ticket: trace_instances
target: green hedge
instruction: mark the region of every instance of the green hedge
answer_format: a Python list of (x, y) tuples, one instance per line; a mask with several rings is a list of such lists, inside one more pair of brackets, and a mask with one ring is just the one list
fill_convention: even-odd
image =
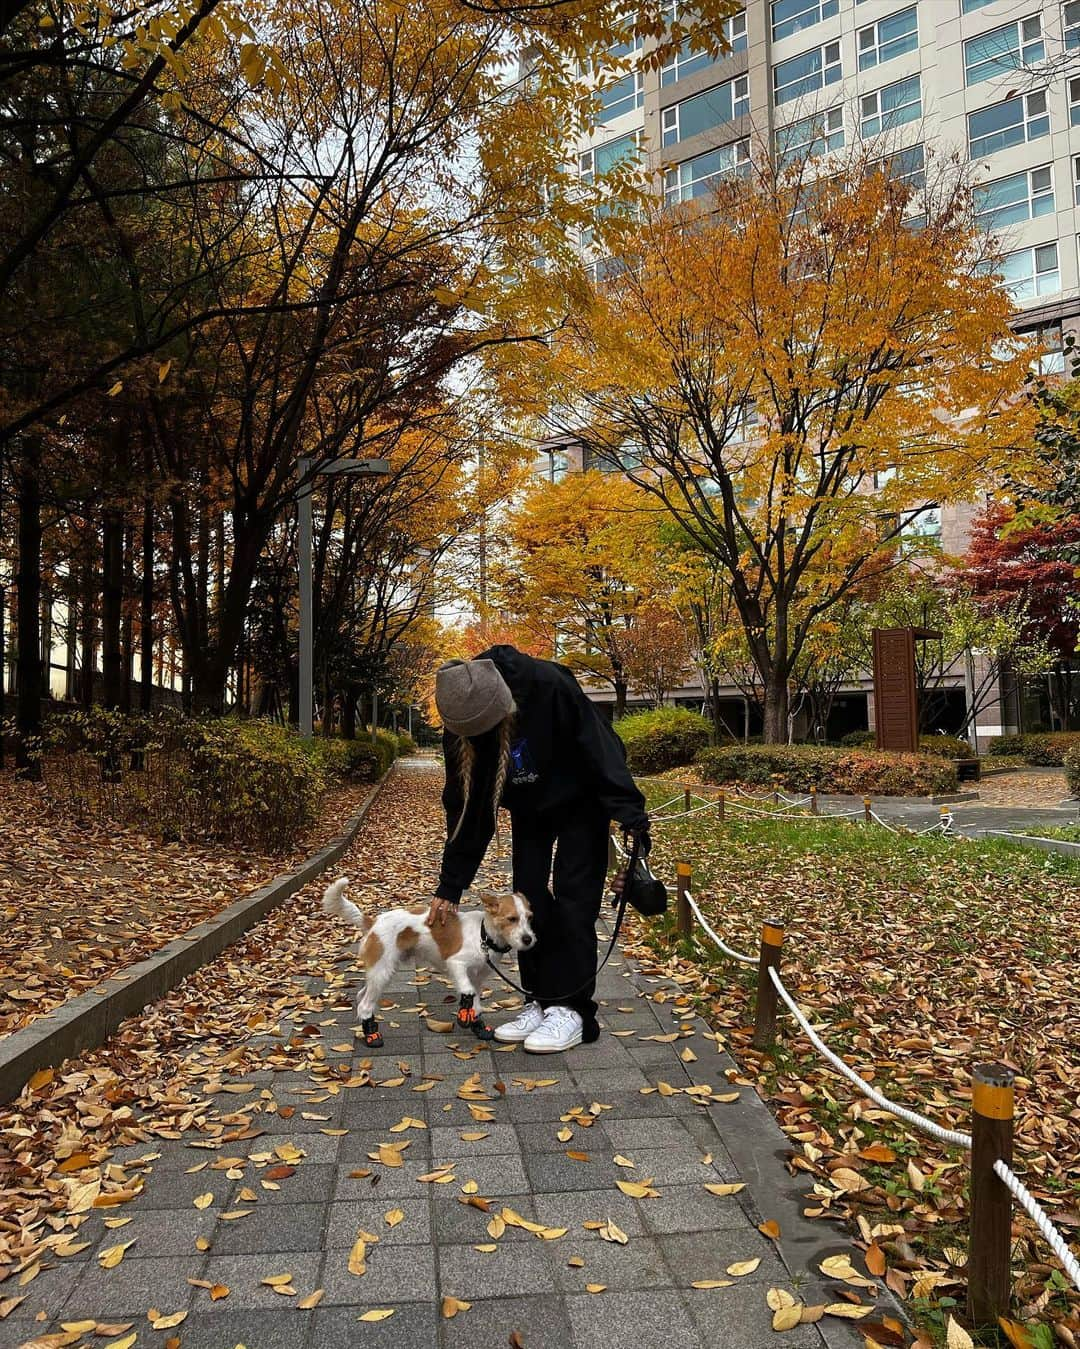
[[(967, 741), (955, 736), (936, 734), (930, 734), (919, 737), (919, 753), (947, 759), (968, 759), (974, 757), (971, 747)], [(839, 741), (841, 747), (875, 749), (877, 735), (871, 730), (860, 730), (847, 733)]]
[(186, 719), (173, 712), (128, 716), (96, 708), (85, 711), (56, 713), (45, 726), (43, 772), (47, 792), (57, 806), (78, 818), (125, 823), (168, 840), (202, 837), (269, 852), (283, 850), (315, 820), (330, 771), (327, 751), (317, 743), (305, 744), (293, 731), (265, 721)]
[(1067, 751), (1064, 757), (1063, 764), (1066, 770), (1067, 785), (1070, 792), (1074, 796), (1080, 796), (1080, 745), (1077, 745)]
[(928, 795), (955, 791), (958, 776), (953, 762), (931, 756), (801, 745), (787, 746), (721, 746), (703, 750), (696, 759), (704, 781), (716, 783), (735, 782), (778, 787), (803, 793), (813, 786), (825, 792), (861, 795)]
[(1027, 765), (1044, 767), (1064, 767), (1066, 753), (1080, 746), (1080, 732), (1051, 732), (1000, 736), (992, 738), (989, 744), (988, 753), (993, 756), (1020, 756)]
[(708, 745), (711, 735), (710, 723), (698, 714), (679, 708), (662, 708), (631, 714), (615, 722), (615, 729), (626, 748), (628, 765), (634, 773), (656, 773), (690, 764), (698, 753)]
[(399, 732), (397, 736), (397, 751), (399, 756), (403, 756), (415, 754), (418, 748), (415, 740), (408, 734), (404, 732)]

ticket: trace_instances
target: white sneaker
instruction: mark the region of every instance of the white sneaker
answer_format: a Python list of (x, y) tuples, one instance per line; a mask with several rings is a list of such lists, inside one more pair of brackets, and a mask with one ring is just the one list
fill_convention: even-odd
[(494, 1035), (495, 1039), (504, 1043), (520, 1043), (526, 1040), (532, 1033), (538, 1029), (544, 1020), (544, 1011), (536, 1001), (527, 1003), (515, 1018), (495, 1028)]
[(581, 1044), (583, 1035), (583, 1022), (579, 1013), (565, 1006), (552, 1006), (545, 1012), (542, 1023), (524, 1040), (523, 1049), (535, 1053), (557, 1053)]

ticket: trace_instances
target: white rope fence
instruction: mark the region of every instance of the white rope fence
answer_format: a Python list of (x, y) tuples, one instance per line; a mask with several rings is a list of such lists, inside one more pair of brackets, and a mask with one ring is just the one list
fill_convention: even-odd
[(1023, 1183), (1002, 1159), (994, 1163), (994, 1171), (1035, 1224), (1061, 1263), (1075, 1287), (1080, 1291), (1080, 1263), (1070, 1250), (1061, 1234)]
[(753, 964), (757, 963), (757, 957), (738, 952), (724, 942), (716, 933), (705, 918), (693, 896), (688, 890), (683, 890), (682, 893), (700, 925), (719, 949), (730, 957), (738, 961)]
[(970, 1135), (943, 1128), (931, 1120), (885, 1097), (862, 1078), (824, 1043), (799, 1008), (774, 969), (769, 968), (769, 974), (778, 994), (791, 1012), (816, 1050), (843, 1076), (847, 1079), (875, 1104), (923, 1131), (940, 1142), (969, 1150), (972, 1142)]

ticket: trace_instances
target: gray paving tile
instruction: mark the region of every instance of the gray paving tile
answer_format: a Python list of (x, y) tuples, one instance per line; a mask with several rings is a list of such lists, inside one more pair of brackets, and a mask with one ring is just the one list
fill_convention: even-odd
[[(703, 1342), (717, 1349), (760, 1349), (781, 1344), (787, 1349), (820, 1349), (824, 1342), (814, 1325), (801, 1326), (780, 1335), (771, 1329), (772, 1314), (765, 1301), (766, 1287), (757, 1283), (751, 1288), (743, 1287), (740, 1280), (734, 1288), (687, 1290), (683, 1293), (684, 1302)], [(852, 1330), (849, 1338), (853, 1347), (857, 1342), (858, 1337)], [(784, 1284), (797, 1297), (797, 1291)]]
[(702, 1349), (707, 1342), (700, 1336), (680, 1295), (672, 1289), (635, 1292), (613, 1290), (593, 1295), (585, 1294), (569, 1296), (566, 1300), (575, 1345), (663, 1345), (665, 1349)]
[(42, 1312), (47, 1319), (58, 1315), (68, 1299), (79, 1277), (89, 1271), (85, 1260), (77, 1265), (59, 1259), (48, 1268), (50, 1261), (45, 1259), (39, 1274), (25, 1288), (18, 1288), (16, 1278), (1, 1286), (3, 1299), (24, 1294), (25, 1298), (0, 1324), (0, 1346), (20, 1345), (28, 1336), (27, 1322), (34, 1322)]
[(428, 1093), (418, 1093), (410, 1089), (419, 1083), (419, 1076), (402, 1095), (389, 1090), (353, 1089), (346, 1093), (341, 1122), (343, 1127), (357, 1128), (375, 1131), (386, 1129), (398, 1122), (406, 1115), (421, 1119), (427, 1118), (425, 1100)]
[[(573, 1120), (565, 1123), (556, 1120), (520, 1123), (515, 1126), (521, 1151), (527, 1155), (540, 1152), (563, 1153), (568, 1149), (591, 1151), (596, 1149), (597, 1141), (606, 1138), (597, 1126), (582, 1130)], [(570, 1140), (558, 1139), (558, 1132), (569, 1127), (573, 1133)], [(607, 1140), (601, 1146), (608, 1147)]]
[[(513, 1332), (517, 1331), (527, 1349), (567, 1349), (573, 1342), (573, 1333), (564, 1303), (546, 1290), (539, 1296), (474, 1301), (471, 1309), (442, 1324), (443, 1345), (448, 1349), (505, 1349)], [(609, 1339), (594, 1342), (614, 1347), (619, 1342)]]
[(526, 1156), (525, 1163), (533, 1192), (555, 1192), (579, 1189), (598, 1189), (609, 1183), (614, 1190), (614, 1177), (608, 1174), (614, 1170), (606, 1146), (602, 1151), (588, 1150), (577, 1139), (566, 1147), (586, 1153), (590, 1160), (584, 1162), (568, 1157), (566, 1153), (542, 1152)]
[[(486, 1227), (491, 1215), (500, 1213), (503, 1207), (508, 1207), (525, 1219), (539, 1221), (532, 1196), (518, 1195), (492, 1203), (489, 1213), (458, 1201), (452, 1196), (436, 1197), (431, 1204), (432, 1223), (438, 1244), (473, 1244), (490, 1242)], [(540, 1239), (521, 1228), (508, 1226), (499, 1242), (534, 1242)]]
[(209, 1238), (218, 1223), (212, 1209), (201, 1211), (193, 1207), (166, 1210), (144, 1207), (140, 1199), (126, 1205), (122, 1216), (130, 1220), (121, 1228), (114, 1229), (104, 1228), (100, 1218), (93, 1218), (80, 1229), (79, 1240), (91, 1238), (93, 1243), (86, 1259), (94, 1258), (99, 1251), (124, 1241), (136, 1240), (129, 1257), (146, 1258), (166, 1256), (196, 1256), (195, 1240), (199, 1237)]
[(681, 1233), (659, 1236), (658, 1241), (679, 1286), (687, 1287), (694, 1281), (725, 1278), (727, 1265), (759, 1258), (761, 1263), (753, 1273), (737, 1281), (740, 1288), (762, 1283), (772, 1286), (788, 1279), (787, 1271), (776, 1252), (776, 1247), (745, 1221), (741, 1226), (725, 1230), (713, 1228), (704, 1236), (699, 1233)]
[(214, 1193), (214, 1207), (227, 1206), (237, 1187), (246, 1183), (228, 1179), (224, 1171), (212, 1171), (208, 1169), (188, 1175), (184, 1170), (155, 1171), (147, 1176), (144, 1189), (135, 1202), (139, 1210), (158, 1209), (178, 1209), (191, 1207), (195, 1198), (204, 1193)]
[[(84, 1267), (71, 1295), (64, 1304), (65, 1319), (83, 1319), (92, 1316), (103, 1319), (145, 1317), (147, 1307), (154, 1306), (166, 1314), (190, 1307), (195, 1291), (186, 1280), (201, 1277), (207, 1257), (193, 1250), (189, 1256), (137, 1258), (133, 1249), (114, 1269), (102, 1270), (95, 1261)], [(123, 1228), (115, 1232), (119, 1242), (123, 1240)]]
[(345, 1304), (363, 1309), (371, 1306), (396, 1304), (401, 1302), (434, 1301), (437, 1295), (434, 1250), (430, 1244), (391, 1246), (381, 1242), (368, 1249), (366, 1273), (362, 1276), (354, 1276), (347, 1269), (348, 1252), (343, 1249), (328, 1252), (321, 1276), (327, 1305)]
[(577, 1107), (588, 1106), (593, 1098), (578, 1090), (557, 1092), (555, 1088), (509, 1097), (505, 1103), (510, 1120), (515, 1123), (558, 1120), (560, 1116)]
[(651, 1148), (634, 1146), (632, 1159), (635, 1163), (635, 1170), (625, 1170), (625, 1178), (651, 1177), (659, 1188), (667, 1184), (717, 1183), (724, 1178), (712, 1163), (703, 1163), (701, 1150), (691, 1140), (688, 1146)]
[[(512, 1124), (504, 1123), (472, 1122), (470, 1126), (464, 1127), (433, 1125), (431, 1139), (433, 1154), (439, 1157), (469, 1158), (491, 1154), (510, 1154), (519, 1152), (519, 1142)], [(461, 1139), (461, 1133), (483, 1133), (485, 1137), (466, 1142)]]
[(658, 1198), (642, 1201), (642, 1210), (646, 1227), (650, 1232), (660, 1235), (700, 1232), (739, 1230), (757, 1226), (750, 1222), (737, 1196), (718, 1196), (711, 1194), (701, 1185), (661, 1187)]
[(640, 1067), (631, 1063), (610, 1067), (600, 1062), (599, 1057), (596, 1067), (576, 1068), (573, 1072), (573, 1080), (579, 1090), (593, 1096), (599, 1096), (602, 1100), (606, 1099), (605, 1093), (635, 1091), (656, 1083)]
[(553, 1285), (555, 1259), (553, 1248), (563, 1243), (535, 1239), (528, 1244), (498, 1245), (493, 1253), (477, 1252), (472, 1245), (439, 1245), (439, 1278), (441, 1291), (467, 1300), (496, 1297), (524, 1296)]
[(622, 1119), (606, 1113), (598, 1122), (598, 1126), (606, 1136), (611, 1147), (617, 1151), (628, 1152), (632, 1149), (669, 1148), (680, 1153), (693, 1152), (700, 1157), (703, 1153), (696, 1141), (687, 1122), (669, 1119), (647, 1118)]
[[(390, 1143), (399, 1144), (407, 1140), (409, 1145), (403, 1155), (412, 1159), (430, 1157), (432, 1147), (430, 1131), (411, 1129), (403, 1133), (393, 1134), (386, 1128), (376, 1130), (354, 1127), (349, 1134), (341, 1139), (337, 1157), (339, 1164), (347, 1163), (360, 1165), (370, 1161), (369, 1153), (377, 1151), (380, 1143)], [(414, 1114), (413, 1118), (422, 1118)]]
[[(245, 1173), (245, 1180), (237, 1183), (237, 1191), (233, 1196), (231, 1207), (239, 1208), (260, 1206), (271, 1207), (300, 1204), (328, 1202), (338, 1169), (334, 1165), (306, 1161), (296, 1166), (292, 1175), (271, 1182), (280, 1187), (275, 1190), (266, 1190), (259, 1184), (262, 1172)], [(240, 1199), (239, 1190), (246, 1187), (259, 1196), (255, 1202)]]
[[(209, 1254), (201, 1278), (229, 1287), (228, 1310), (276, 1309), (279, 1314), (297, 1315), (292, 1300), (276, 1293), (261, 1282), (265, 1277), (290, 1272), (299, 1296), (303, 1296), (321, 1286), (319, 1276), (323, 1258), (319, 1252), (293, 1250), (286, 1252), (226, 1255)], [(195, 1304), (201, 1311), (212, 1305), (207, 1291), (198, 1289)]]
[[(373, 1303), (363, 1306), (320, 1306), (316, 1311), (305, 1314), (312, 1319), (306, 1349), (343, 1349), (347, 1346), (362, 1345), (364, 1349), (431, 1349), (439, 1340), (439, 1315), (434, 1303), (400, 1303), (393, 1308), (393, 1316), (384, 1321), (375, 1323), (359, 1323), (359, 1312), (373, 1309), (378, 1305)], [(249, 1349), (264, 1349), (263, 1343), (253, 1337), (245, 1341)], [(185, 1339), (183, 1349), (189, 1349)]]
[[(175, 1333), (179, 1335), (184, 1349), (230, 1349), (241, 1344), (253, 1349), (300, 1349), (314, 1313), (298, 1311), (292, 1304), (294, 1299), (279, 1298), (283, 1306), (262, 1310), (238, 1310), (229, 1306), (231, 1299), (210, 1305), (208, 1310), (191, 1313)], [(157, 1334), (152, 1342), (160, 1344), (164, 1340)]]
[(322, 1249), (327, 1206), (322, 1202), (267, 1206), (254, 1209), (248, 1218), (227, 1222), (218, 1222), (211, 1235), (211, 1253), (217, 1255), (264, 1252), (269, 1253), (297, 1251), (316, 1252)]
[[(624, 1245), (602, 1241), (594, 1232), (584, 1232), (578, 1240), (573, 1232), (557, 1243), (559, 1259), (555, 1268), (556, 1285), (566, 1294), (586, 1292), (586, 1284), (603, 1283), (611, 1290), (639, 1290), (674, 1286), (675, 1282), (667, 1268), (659, 1245), (655, 1240), (639, 1236)], [(569, 1266), (569, 1256), (580, 1256), (585, 1262), (583, 1267)]]
[(612, 1187), (610, 1189), (544, 1193), (535, 1195), (537, 1220), (552, 1226), (565, 1226), (581, 1232), (579, 1240), (601, 1240), (592, 1233), (585, 1232), (582, 1226), (585, 1222), (600, 1221), (610, 1218), (630, 1236), (642, 1235), (646, 1230), (642, 1207), (643, 1203), (656, 1204), (656, 1200), (636, 1201)]
[[(390, 1199), (357, 1201), (331, 1204), (325, 1212), (324, 1246), (327, 1250), (351, 1248), (360, 1230), (378, 1235), (380, 1246), (427, 1243), (432, 1239), (432, 1203), (424, 1198), (412, 1198), (406, 1203)], [(402, 1212), (405, 1216), (392, 1227), (386, 1223), (385, 1214), (396, 1210)]]

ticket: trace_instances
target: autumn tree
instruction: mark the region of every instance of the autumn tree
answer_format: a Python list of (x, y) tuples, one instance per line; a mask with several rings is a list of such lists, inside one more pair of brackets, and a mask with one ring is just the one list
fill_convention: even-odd
[(1051, 523), (1017, 521), (1017, 508), (1008, 502), (994, 502), (974, 521), (968, 550), (958, 569), (958, 577), (972, 591), (981, 612), (989, 616), (1015, 612), (1018, 604), (1024, 609), (1023, 637), (1044, 642), (1056, 659), (1048, 681), (1055, 721), (1064, 729), (1071, 729), (1077, 713), (1075, 665), (1080, 638), (1080, 579), (1071, 557), (1080, 549), (1080, 515), (1065, 515)]
[(621, 662), (630, 689), (644, 694), (657, 707), (662, 706), (667, 693), (682, 684), (692, 668), (687, 628), (677, 611), (669, 604), (656, 601), (646, 601), (636, 610), (633, 623), (619, 639)]
[(639, 490), (619, 476), (592, 471), (569, 476), (556, 485), (537, 483), (507, 520), (508, 558), (496, 574), (501, 606), (576, 671), (610, 685), (615, 695), (616, 716), (625, 710), (629, 679), (623, 645), (642, 604), (659, 590), (657, 560), (657, 512)]
[(974, 227), (966, 187), (941, 173), (919, 191), (857, 157), (816, 181), (795, 170), (722, 181), (709, 209), (655, 210), (624, 249), (624, 270), (598, 288), (584, 317), (571, 320), (538, 375), (550, 391), (547, 423), (625, 469), (723, 568), (763, 692), (766, 740), (783, 741), (787, 736), (789, 679), (815, 625), (856, 586), (891, 564), (891, 543), (931, 505), (970, 498), (1021, 436), (1013, 424), (1023, 412), (1011, 402), (1029, 359), (1010, 339), (1010, 301), (997, 282), (990, 242)]

